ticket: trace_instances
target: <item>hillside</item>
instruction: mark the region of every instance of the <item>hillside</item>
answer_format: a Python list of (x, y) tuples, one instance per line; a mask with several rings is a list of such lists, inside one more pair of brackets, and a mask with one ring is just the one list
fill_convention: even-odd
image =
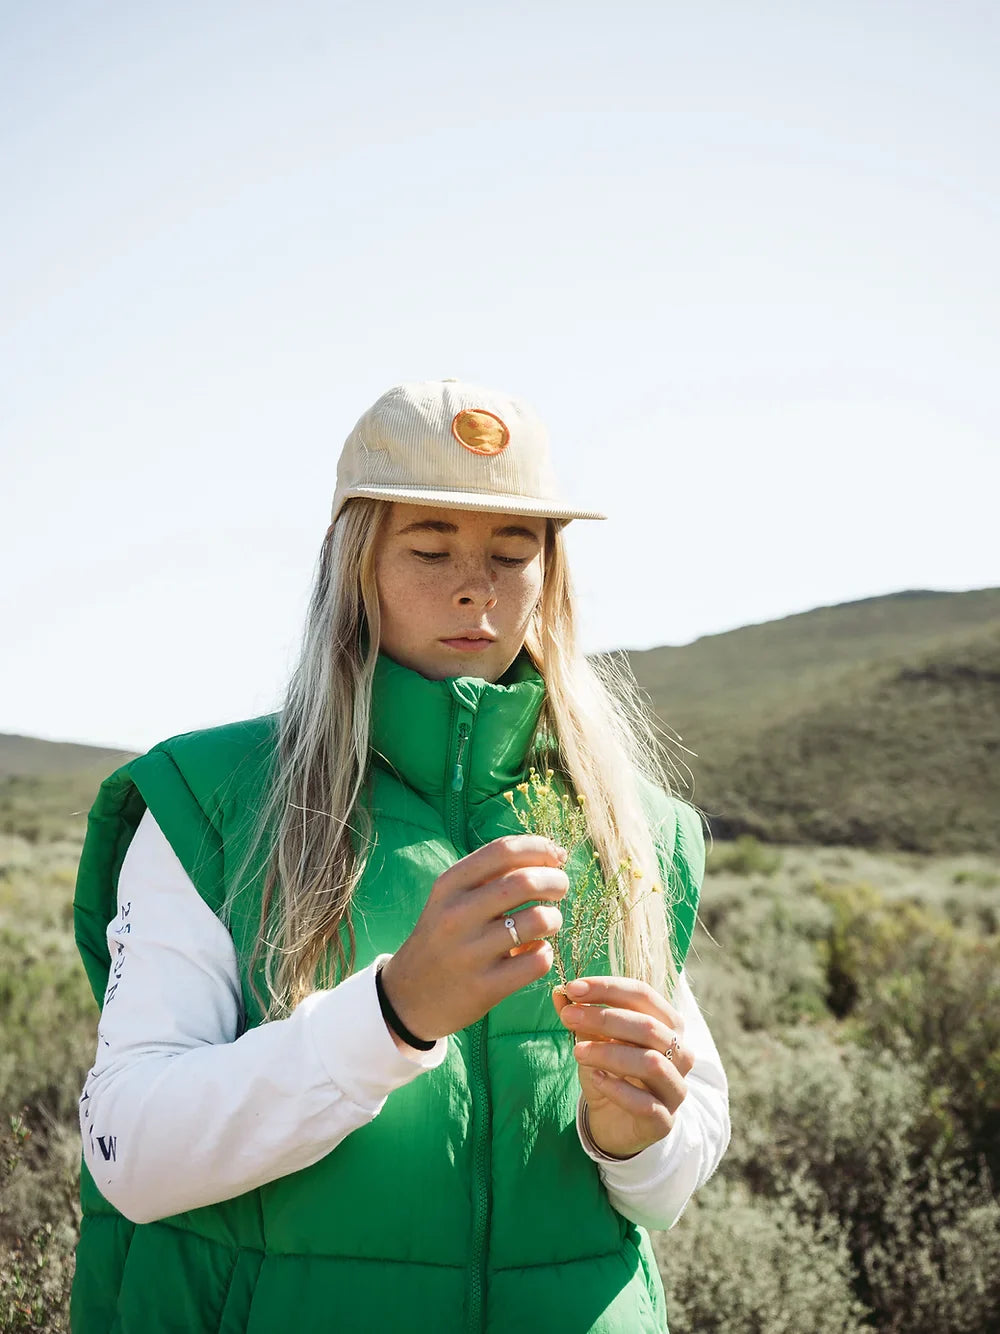
[(102, 769), (109, 772), (130, 758), (130, 753), (119, 750), (71, 743), (55, 742), (13, 734), (0, 734), (0, 780), (13, 775), (24, 776), (48, 776), (65, 775), (82, 771)]
[(81, 838), (88, 812), (101, 780), (132, 756), (128, 752), (68, 743), (58, 743), (18, 735), (0, 734), (0, 834), (16, 833), (37, 843), (58, 836), (62, 832), (77, 832)]
[(630, 655), (637, 676), (659, 715), (696, 755), (681, 755), (694, 778), (692, 797), (709, 817), (713, 832), (724, 839), (748, 832), (765, 839), (941, 852), (1000, 851), (1000, 589), (968, 593), (905, 593), (827, 608), (698, 640), (694, 645)]
[(758, 718), (792, 712), (851, 667), (905, 658), (967, 632), (973, 633), (994, 622), (1000, 623), (1000, 587), (966, 592), (908, 591), (825, 607), (700, 638), (689, 645), (628, 652), (638, 683), (647, 691), (659, 717), (697, 751), (695, 741), (745, 726), (755, 732)]

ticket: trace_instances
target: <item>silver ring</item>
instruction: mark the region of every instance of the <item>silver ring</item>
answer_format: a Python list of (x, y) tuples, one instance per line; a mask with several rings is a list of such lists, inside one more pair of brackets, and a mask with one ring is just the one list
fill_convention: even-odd
[(515, 946), (520, 946), (522, 943), (518, 934), (515, 919), (511, 916), (507, 916), (504, 920), (504, 925), (508, 930)]
[(666, 1059), (672, 1062), (679, 1047), (678, 1039), (676, 1034), (673, 1034), (670, 1046), (664, 1054)]

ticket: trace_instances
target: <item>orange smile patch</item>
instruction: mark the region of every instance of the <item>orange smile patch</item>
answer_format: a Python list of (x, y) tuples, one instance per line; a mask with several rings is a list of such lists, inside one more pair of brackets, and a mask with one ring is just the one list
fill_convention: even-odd
[(505, 423), (495, 414), (483, 409), (462, 410), (453, 417), (451, 425), (452, 434), (463, 447), (474, 453), (487, 456), (496, 455), (506, 448), (510, 440), (510, 433)]

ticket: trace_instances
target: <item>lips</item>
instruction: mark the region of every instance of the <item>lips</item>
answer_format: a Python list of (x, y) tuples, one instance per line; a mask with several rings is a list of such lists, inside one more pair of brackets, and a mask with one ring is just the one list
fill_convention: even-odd
[(460, 641), (471, 641), (481, 640), (489, 642), (494, 642), (495, 636), (487, 632), (474, 630), (459, 632), (451, 636), (443, 637), (441, 641), (446, 643)]

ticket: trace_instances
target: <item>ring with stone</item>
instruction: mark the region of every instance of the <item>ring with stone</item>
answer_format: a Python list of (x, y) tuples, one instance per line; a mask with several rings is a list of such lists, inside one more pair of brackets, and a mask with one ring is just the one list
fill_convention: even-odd
[(670, 1045), (664, 1054), (666, 1059), (669, 1061), (673, 1061), (679, 1046), (677, 1035), (673, 1033)]
[(508, 930), (515, 946), (520, 946), (522, 943), (519, 936), (515, 920), (512, 916), (507, 916), (504, 920), (504, 925)]

